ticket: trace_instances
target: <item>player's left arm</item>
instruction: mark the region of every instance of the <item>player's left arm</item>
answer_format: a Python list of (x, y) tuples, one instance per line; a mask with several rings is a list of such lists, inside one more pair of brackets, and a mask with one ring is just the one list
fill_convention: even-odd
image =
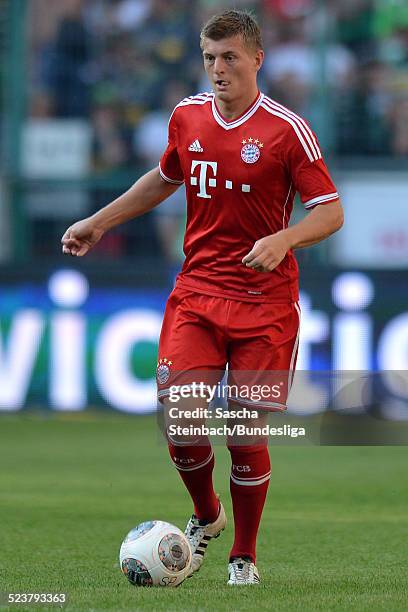
[(317, 138), (306, 122), (297, 117), (295, 124), (296, 129), (286, 126), (288, 130), (282, 140), (281, 159), (287, 173), (291, 180), (291, 184), (299, 193), (301, 202), (306, 210), (310, 211), (306, 217), (296, 224), (290, 227), (284, 228), (274, 234), (262, 238), (255, 243), (252, 249), (242, 260), (245, 265), (261, 272), (269, 272), (278, 266), (290, 249), (306, 247), (320, 242), (341, 228), (343, 221), (343, 211), (337, 191), (322, 156)]
[(308, 247), (325, 239), (340, 229), (343, 224), (344, 216), (340, 198), (328, 204), (318, 205), (299, 222), (290, 227), (256, 241), (251, 251), (241, 261), (247, 266), (261, 272), (269, 272), (278, 266), (290, 249)]

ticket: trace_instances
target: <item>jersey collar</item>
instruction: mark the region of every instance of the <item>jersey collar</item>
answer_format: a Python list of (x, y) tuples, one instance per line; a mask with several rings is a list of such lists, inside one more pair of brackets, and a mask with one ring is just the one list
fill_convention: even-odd
[(217, 107), (215, 99), (215, 94), (212, 100), (212, 111), (214, 118), (219, 125), (225, 129), (228, 130), (235, 128), (241, 125), (247, 121), (251, 117), (252, 117), (262, 102), (264, 94), (258, 91), (258, 96), (252, 104), (247, 110), (236, 119), (232, 121), (226, 121), (221, 114)]

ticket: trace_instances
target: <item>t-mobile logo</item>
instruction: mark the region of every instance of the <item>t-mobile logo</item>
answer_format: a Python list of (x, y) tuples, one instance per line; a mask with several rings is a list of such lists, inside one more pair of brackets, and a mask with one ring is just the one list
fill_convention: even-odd
[[(217, 179), (216, 179), (218, 163), (216, 162), (197, 160), (192, 160), (190, 184), (193, 186), (199, 185), (200, 189), (196, 196), (201, 198), (210, 199), (211, 195), (207, 191), (207, 170), (209, 167), (213, 176), (208, 179), (208, 187), (217, 187)], [(241, 184), (241, 191), (245, 193), (249, 193), (251, 189), (249, 184)], [(233, 184), (231, 180), (225, 180), (225, 188), (229, 190), (233, 189)], [(194, 175), (194, 172), (198, 166), (200, 169), (198, 177)]]
[[(202, 161), (192, 160), (191, 173), (191, 185), (197, 185), (197, 177), (193, 175), (196, 168), (198, 165), (200, 167), (199, 180), (200, 192), (196, 195), (199, 197), (208, 199), (212, 196), (208, 194), (206, 190), (207, 182), (207, 168), (210, 167), (214, 176), (215, 177), (217, 172), (217, 162)], [(216, 187), (217, 182), (215, 178), (210, 178), (209, 177), (208, 183), (209, 187)]]

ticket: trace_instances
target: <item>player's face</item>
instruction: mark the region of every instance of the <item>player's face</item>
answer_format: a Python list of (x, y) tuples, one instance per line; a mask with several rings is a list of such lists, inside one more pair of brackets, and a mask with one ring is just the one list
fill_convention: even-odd
[(217, 41), (204, 37), (203, 48), (204, 67), (216, 96), (220, 100), (227, 103), (254, 95), (257, 90), (257, 73), (262, 65), (264, 54), (261, 49), (255, 50), (248, 47), (240, 34), (233, 37), (222, 39)]

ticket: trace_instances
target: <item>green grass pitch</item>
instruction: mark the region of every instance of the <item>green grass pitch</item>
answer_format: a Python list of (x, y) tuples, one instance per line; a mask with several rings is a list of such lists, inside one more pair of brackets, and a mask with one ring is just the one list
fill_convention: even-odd
[[(159, 438), (154, 417), (133, 418), (121, 415), (85, 413), (74, 417), (9, 416), (0, 417), (0, 592), (67, 592), (70, 598), (66, 610), (142, 610), (157, 611), (340, 610), (406, 610), (408, 606), (407, 570), (408, 514), (407, 447), (304, 447), (282, 446), (271, 448), (272, 478), (258, 544), (258, 562), (262, 583), (259, 587), (233, 588), (226, 585), (226, 561), (232, 538), (232, 521), (220, 538), (210, 545), (202, 571), (176, 589), (145, 589), (132, 587), (120, 572), (117, 559), (120, 542), (128, 530), (143, 520), (159, 518), (172, 522), (182, 528), (191, 512), (190, 502)], [(216, 487), (231, 518), (231, 508), (228, 489), (229, 454), (219, 445), (216, 449)], [(32, 606), (18, 609), (46, 609)]]

